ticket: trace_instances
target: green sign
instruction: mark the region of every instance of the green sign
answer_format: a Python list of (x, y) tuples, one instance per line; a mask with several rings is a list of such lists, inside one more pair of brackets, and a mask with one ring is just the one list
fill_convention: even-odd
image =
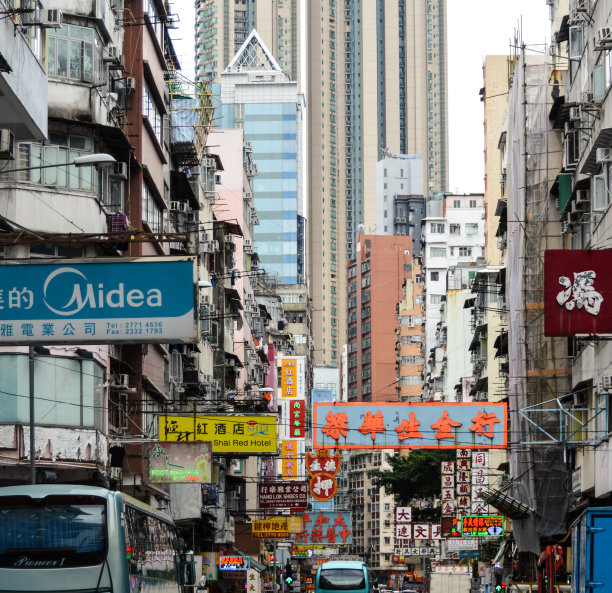
[(212, 446), (210, 442), (159, 442), (149, 444), (149, 480), (153, 483), (210, 483), (212, 479)]
[(501, 515), (487, 515), (483, 516), (480, 515), (476, 516), (463, 516), (461, 522), (462, 537), (498, 537), (504, 535), (504, 517)]

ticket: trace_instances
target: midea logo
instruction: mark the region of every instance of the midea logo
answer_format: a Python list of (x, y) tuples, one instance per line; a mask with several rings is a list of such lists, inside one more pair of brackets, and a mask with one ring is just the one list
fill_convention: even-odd
[[(69, 267), (63, 267), (52, 272), (47, 278), (44, 284), (44, 301), (47, 307), (56, 314), (66, 316), (73, 315), (79, 312), (87, 305), (92, 309), (108, 307), (115, 308), (122, 308), (127, 307), (137, 308), (145, 305), (151, 307), (162, 307), (162, 295), (159, 289), (149, 289), (146, 293), (139, 289), (133, 289), (126, 291), (123, 283), (119, 283), (116, 287), (107, 291), (103, 283), (97, 284), (97, 288), (87, 282), (87, 277), (77, 269)], [(53, 282), (73, 283), (72, 295), (67, 303), (58, 308), (58, 303), (54, 308), (49, 301)]]

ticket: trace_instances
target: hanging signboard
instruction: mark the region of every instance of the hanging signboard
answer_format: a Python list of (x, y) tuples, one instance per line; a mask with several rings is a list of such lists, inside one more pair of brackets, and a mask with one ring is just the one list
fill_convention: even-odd
[(258, 506), (262, 509), (280, 508), (295, 509), (306, 509), (308, 505), (308, 486), (306, 482), (301, 481), (299, 482), (266, 482), (258, 484)]
[(219, 557), (219, 566), (220, 570), (229, 571), (247, 571), (250, 567), (250, 556), (227, 556), (223, 555)]
[(149, 461), (149, 478), (152, 483), (210, 483), (212, 479), (212, 448), (210, 442), (190, 443), (159, 442), (150, 444), (148, 453)]
[(159, 415), (159, 429), (160, 441), (196, 442), (203, 441), (211, 443), (213, 454), (224, 453), (277, 453), (277, 419), (275, 415), (262, 415), (253, 416), (234, 415), (216, 416), (181, 416)]
[(152, 343), (194, 342), (197, 338), (197, 325), (195, 321), (195, 257), (164, 257), (160, 258), (112, 258), (65, 260), (1, 260), (0, 269), (0, 345), (15, 344), (60, 344)]
[(488, 516), (463, 516), (461, 520), (461, 531), (463, 537), (498, 537), (504, 535), (504, 517), (501, 515), (490, 515)]
[(329, 545), (352, 544), (352, 513), (349, 511), (338, 511), (336, 512), (304, 513), (302, 516), (303, 520), (303, 531), (294, 537), (295, 544), (325, 544)]
[(609, 272), (612, 261), (612, 249), (595, 249), (593, 250), (546, 250), (544, 256), (544, 315), (546, 336), (574, 336), (578, 334), (592, 335), (612, 333), (612, 276)]
[(505, 448), (507, 439), (506, 403), (500, 402), (421, 403), (317, 403), (313, 405), (313, 448), (351, 449), (428, 448), (444, 449)]

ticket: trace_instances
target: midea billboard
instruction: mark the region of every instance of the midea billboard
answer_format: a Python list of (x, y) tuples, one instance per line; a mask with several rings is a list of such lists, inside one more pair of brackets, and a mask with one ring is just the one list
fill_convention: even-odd
[(114, 258), (87, 260), (5, 260), (0, 263), (0, 345), (10, 344), (91, 343), (131, 342), (160, 343), (193, 341), (196, 337), (197, 325), (195, 321), (195, 257), (173, 258), (159, 258)]

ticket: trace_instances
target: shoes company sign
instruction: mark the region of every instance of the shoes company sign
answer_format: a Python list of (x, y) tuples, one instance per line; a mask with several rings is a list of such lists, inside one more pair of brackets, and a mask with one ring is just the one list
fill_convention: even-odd
[(195, 258), (115, 258), (88, 260), (4, 261), (0, 266), (0, 345), (39, 343), (49, 344), (133, 342), (158, 343), (195, 341), (197, 333), (194, 305), (195, 299)]

